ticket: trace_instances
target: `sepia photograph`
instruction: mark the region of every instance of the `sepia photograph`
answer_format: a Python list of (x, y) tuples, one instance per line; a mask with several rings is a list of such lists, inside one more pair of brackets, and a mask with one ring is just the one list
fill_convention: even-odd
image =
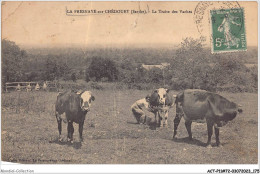
[[(109, 2), (77, 1), (2, 1), (1, 6), (1, 162), (9, 165), (0, 172), (12, 173), (37, 173), (29, 168), (10, 169), (11, 164), (58, 164), (141, 164), (147, 167), (153, 164), (184, 165), (202, 165), (239, 164), (254, 165), (258, 164), (258, 1), (115, 1)], [(247, 173), (259, 173), (259, 168), (250, 169), (242, 166), (241, 170)], [(215, 173), (224, 168), (219, 167), (215, 169), (208, 167), (203, 173)]]

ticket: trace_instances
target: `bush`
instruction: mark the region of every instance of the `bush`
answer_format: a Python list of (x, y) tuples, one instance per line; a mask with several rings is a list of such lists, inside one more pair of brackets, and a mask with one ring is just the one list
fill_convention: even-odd
[(27, 55), (26, 51), (20, 49), (14, 42), (7, 40), (3, 39), (1, 43), (2, 43), (2, 50), (1, 54), (2, 60), (2, 90), (5, 83), (5, 82), (9, 82), (18, 81), (24, 80), (25, 77), (22, 75), (24, 75), (23, 68), (24, 60), (27, 56)]
[(104, 88), (103, 87), (100, 83), (96, 82), (90, 82), (90, 86), (92, 89), (103, 90)]
[(71, 76), (71, 80), (74, 82), (76, 82), (77, 78), (76, 73), (72, 73)]
[(97, 81), (101, 81), (101, 79), (106, 79), (110, 82), (114, 82), (114, 81), (118, 80), (119, 72), (116, 64), (115, 61), (108, 59), (100, 57), (93, 57), (89, 66), (86, 71), (86, 79), (87, 83), (91, 78), (94, 78), (96, 82)]
[[(66, 55), (58, 54), (34, 55), (28, 54), (12, 42), (4, 40), (2, 42), (2, 86), (7, 81), (22, 81), (62, 80), (61, 88), (74, 90), (86, 88), (99, 90), (106, 89), (131, 89), (148, 90), (156, 88), (163, 87), (179, 90), (191, 88), (204, 89), (210, 91), (224, 90), (234, 92), (257, 92), (258, 86), (258, 70), (257, 66), (246, 68), (245, 63), (249, 56), (248, 52), (242, 52), (219, 54), (212, 55), (209, 50), (203, 48), (204, 41), (203, 38), (196, 39), (190, 38), (185, 38), (181, 43), (181, 47), (175, 50), (168, 51), (168, 55), (161, 54), (162, 50), (154, 50), (143, 57), (144, 50), (132, 51), (134, 50), (128, 50), (134, 58), (125, 53), (126, 50), (113, 50), (113, 53), (121, 52), (120, 56), (113, 56), (106, 51), (96, 52), (89, 57), (83, 57), (79, 54), (75, 54)], [(153, 68), (149, 70), (143, 68), (142, 63), (148, 63), (158, 64), (162, 63), (161, 60), (170, 63), (170, 66), (163, 69), (157, 68)], [(257, 49), (252, 55), (257, 56)], [(99, 57), (94, 57), (98, 53)], [(17, 62), (15, 65), (11, 62)], [(77, 65), (79, 61), (81, 66)], [(164, 56), (168, 57), (165, 60)], [(84, 79), (84, 84), (81, 79)]]

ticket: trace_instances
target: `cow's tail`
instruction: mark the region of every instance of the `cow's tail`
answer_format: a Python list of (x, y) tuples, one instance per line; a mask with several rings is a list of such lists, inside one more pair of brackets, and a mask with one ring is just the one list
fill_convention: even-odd
[(172, 95), (172, 96), (174, 100), (174, 102), (172, 99), (172, 102), (170, 106), (171, 107), (173, 107), (175, 104), (175, 102), (177, 95)]
[(172, 107), (176, 104), (182, 101), (183, 101), (183, 92), (180, 93), (176, 95), (172, 95), (172, 96), (175, 100), (176, 101), (172, 103), (171, 107)]

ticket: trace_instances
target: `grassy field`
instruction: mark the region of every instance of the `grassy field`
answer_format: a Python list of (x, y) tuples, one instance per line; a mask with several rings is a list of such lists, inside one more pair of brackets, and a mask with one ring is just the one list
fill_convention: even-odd
[[(92, 91), (96, 99), (93, 103), (91, 110), (86, 117), (83, 133), (84, 142), (79, 143), (78, 125), (74, 123), (75, 132), (74, 135), (75, 140), (73, 144), (66, 143), (67, 126), (62, 122), (64, 142), (58, 143), (58, 133), (56, 120), (54, 112), (54, 104), (56, 99), (57, 93), (53, 92), (14, 92), (2, 94), (2, 137), (1, 141), (2, 145), (2, 160), (7, 162), (42, 164), (78, 163), (85, 164), (253, 164), (257, 163), (258, 149), (258, 114), (257, 94), (247, 93), (220, 93), (225, 97), (242, 105), (244, 112), (227, 125), (220, 129), (220, 140), (223, 146), (218, 148), (213, 145), (213, 148), (209, 149), (204, 146), (207, 140), (207, 132), (205, 123), (193, 123), (192, 126), (194, 141), (188, 141), (183, 119), (179, 126), (178, 137), (177, 141), (172, 139), (173, 131), (173, 121), (175, 114), (175, 108), (171, 109), (169, 115), (169, 127), (153, 130), (146, 126), (134, 124), (135, 120), (131, 112), (130, 107), (137, 99), (144, 97), (152, 91), (124, 90), (115, 92), (107, 90), (105, 91)], [(215, 143), (215, 136), (213, 135), (212, 142)], [(173, 95), (178, 92), (172, 91)]]

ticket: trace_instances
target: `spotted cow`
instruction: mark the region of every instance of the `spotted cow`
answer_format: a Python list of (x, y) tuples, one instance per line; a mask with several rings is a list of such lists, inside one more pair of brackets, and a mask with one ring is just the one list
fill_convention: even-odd
[[(90, 111), (91, 102), (95, 100), (95, 98), (90, 91), (84, 91), (77, 93), (70, 91), (65, 91), (67, 92), (60, 93), (57, 97), (56, 103), (55, 105), (56, 117), (58, 125), (59, 135), (59, 141), (61, 141), (62, 121), (67, 122), (67, 130), (68, 132), (67, 137), (69, 142), (73, 142), (73, 137), (74, 129), (73, 124), (74, 122), (78, 124), (79, 124), (79, 131), (80, 141), (84, 141), (82, 135), (84, 122), (86, 114)], [(62, 117), (65, 113), (65, 118), (64, 116)]]
[(168, 125), (168, 124), (167, 120), (170, 107), (174, 104), (173, 99), (173, 95), (172, 97), (169, 93), (169, 90), (164, 88), (160, 88), (158, 89), (157, 89), (151, 94), (150, 101), (151, 108), (153, 108), (156, 116), (156, 121), (160, 126), (161, 127), (165, 126), (166, 128)]

